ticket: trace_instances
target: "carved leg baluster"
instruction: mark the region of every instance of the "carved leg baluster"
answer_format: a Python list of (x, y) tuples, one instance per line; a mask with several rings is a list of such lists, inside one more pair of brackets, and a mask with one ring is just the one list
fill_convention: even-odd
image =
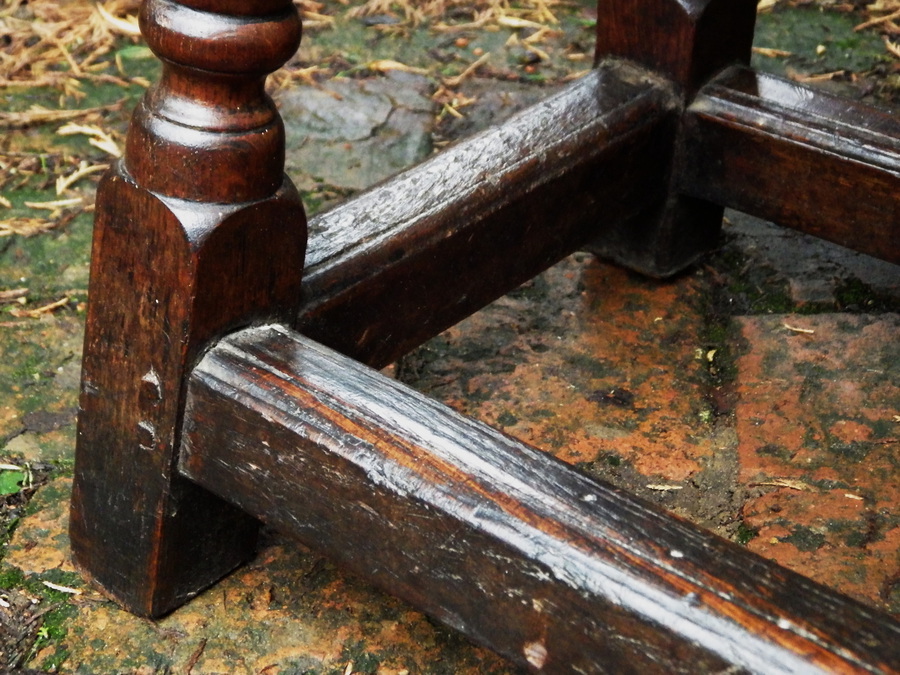
[(71, 521), (71, 536), (75, 563), (112, 597), (131, 611), (146, 616), (162, 616), (246, 560), (254, 550), (257, 521), (176, 475), (185, 376), (210, 340), (239, 326), (270, 320), (290, 321), (298, 298), (306, 240), (306, 219), (298, 194), (283, 172), (284, 134), (281, 119), (264, 90), (265, 77), (292, 56), (300, 42), (301, 24), (291, 0), (146, 0), (141, 11), (141, 27), (149, 45), (164, 63), (162, 79), (145, 97), (134, 115), (123, 160), (103, 180), (98, 191)]

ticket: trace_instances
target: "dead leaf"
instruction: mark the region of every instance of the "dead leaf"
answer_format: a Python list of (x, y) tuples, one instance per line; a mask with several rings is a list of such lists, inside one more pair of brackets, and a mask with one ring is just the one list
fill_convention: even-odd
[(21, 217), (0, 221), (0, 237), (16, 235), (28, 237), (55, 229), (58, 225), (56, 221), (34, 218), (27, 218)]
[(83, 197), (78, 197), (69, 199), (40, 202), (25, 201), (24, 205), (30, 208), (36, 209), (49, 210), (52, 212), (56, 212), (66, 208), (79, 205), (83, 203)]
[(886, 36), (884, 38), (884, 42), (887, 49), (891, 54), (900, 59), (900, 46), (894, 43)]
[(29, 292), (29, 288), (15, 288), (17, 289), (0, 290), (0, 303), (15, 302), (23, 302)]
[(457, 87), (467, 78), (471, 75), (490, 58), (491, 52), (486, 52), (466, 68), (463, 72), (456, 76), (447, 78), (442, 82), (445, 87), (453, 88)]
[(806, 484), (799, 480), (777, 478), (770, 481), (759, 482), (750, 484), (756, 486), (769, 486), (782, 487), (802, 491), (809, 491), (812, 489)]
[[(56, 122), (90, 116), (97, 113), (121, 107), (121, 102), (109, 105), (84, 109), (51, 110), (38, 106), (33, 106), (28, 111), (20, 112), (0, 112), (0, 127), (15, 128), (20, 128), (48, 122)], [(39, 84), (35, 85), (29, 82), (15, 82), (14, 84), (22, 86), (44, 86)]]
[(500, 26), (517, 29), (530, 28), (540, 29), (544, 26), (541, 24), (536, 22), (511, 16), (499, 16), (497, 22)]
[(770, 58), (780, 58), (792, 56), (793, 52), (778, 49), (759, 47), (753, 47), (752, 52)]
[(10, 310), (10, 314), (17, 318), (37, 318), (44, 314), (53, 312), (55, 310), (67, 305), (70, 299), (67, 295), (62, 298), (54, 302), (32, 309), (14, 309)]
[(69, 594), (74, 595), (79, 595), (83, 592), (81, 590), (66, 586), (60, 585), (47, 581), (42, 581), (43, 585), (55, 591)]
[(818, 74), (812, 74), (810, 75), (801, 73), (791, 68), (786, 68), (785, 73), (791, 80), (802, 83), (806, 83), (821, 82), (833, 80), (835, 76), (843, 75), (846, 71), (841, 70)]
[(96, 9), (99, 14), (108, 25), (116, 32), (129, 36), (140, 36), (140, 30), (137, 15), (130, 15), (123, 18), (116, 16), (103, 5), (97, 4)]
[(811, 329), (807, 329), (793, 326), (786, 323), (782, 323), (783, 327), (788, 330), (793, 332), (805, 334), (814, 334), (815, 330)]
[(57, 178), (55, 185), (57, 195), (60, 195), (81, 179), (89, 175), (107, 170), (110, 165), (106, 164), (88, 165), (87, 161), (82, 161), (77, 170), (68, 176), (61, 176)]
[(429, 73), (427, 69), (411, 67), (399, 62), (393, 60), (385, 59), (369, 62), (366, 67), (373, 72), (379, 72), (383, 73), (391, 71), (398, 71), (425, 75)]
[[(854, 31), (860, 31), (895, 19), (900, 18), (900, 8), (892, 13), (884, 16), (871, 19), (854, 27)], [(871, 4), (868, 9), (871, 13)]]
[(57, 133), (64, 136), (81, 134), (89, 137), (90, 144), (117, 158), (122, 156), (122, 152), (118, 145), (108, 133), (96, 126), (90, 125), (82, 125), (70, 123), (58, 129)]

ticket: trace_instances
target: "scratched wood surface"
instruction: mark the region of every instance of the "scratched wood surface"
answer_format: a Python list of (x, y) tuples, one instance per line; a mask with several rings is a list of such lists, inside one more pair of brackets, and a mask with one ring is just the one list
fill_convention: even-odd
[(682, 141), (684, 153), (678, 185), (684, 192), (738, 209), (894, 263), (900, 263), (900, 119), (895, 114), (831, 95), (774, 76), (756, 73), (746, 68), (731, 69), (705, 87), (686, 111)]
[(547, 455), (453, 410), (281, 326), (247, 329), (220, 342), (194, 369), (190, 381), (180, 471), (187, 477), (461, 631), (523, 665), (540, 672), (680, 673), (721, 672), (732, 666), (752, 672), (891, 672), (900, 667), (900, 623), (606, 484), (594, 482)]
[[(871, 188), (881, 211), (844, 227), (842, 203), (824, 191), (806, 206), (823, 214), (825, 233), (881, 253), (895, 251), (897, 239), (871, 223), (890, 212), (894, 126), (823, 104), (815, 110), (838, 120), (829, 126), (768, 79), (723, 79), (704, 89), (707, 77), (749, 57), (755, 0), (602, 0), (598, 24), (598, 68), (557, 96), (316, 219), (304, 285), (305, 218), (296, 190), (283, 174), (283, 127), (264, 89), (265, 75), (294, 54), (300, 37), (300, 22), (291, 0), (145, 0), (140, 17), (148, 44), (163, 61), (163, 77), (138, 106), (123, 159), (103, 180), (98, 194), (71, 524), (74, 560), (99, 586), (133, 612), (155, 617), (170, 611), (252, 555), (258, 517), (274, 522), (450, 624), (532, 668), (678, 672), (713, 671), (732, 663), (751, 670), (897, 670), (897, 624), (621, 493), (593, 483), (527, 447), (457, 415), (287, 332), (258, 329), (224, 340), (190, 376), (194, 364), (220, 336), (248, 325), (278, 320), (368, 364), (383, 365), (582, 246), (654, 275), (673, 274), (714, 245), (725, 197), (771, 208), (791, 226), (796, 190), (761, 202), (752, 170), (775, 158), (780, 182), (824, 161), (842, 199)], [(189, 376), (188, 443), (182, 475), (177, 468)], [(758, 114), (769, 127), (731, 124)], [(730, 159), (715, 134), (745, 154)], [(713, 170), (727, 159), (734, 172)]]

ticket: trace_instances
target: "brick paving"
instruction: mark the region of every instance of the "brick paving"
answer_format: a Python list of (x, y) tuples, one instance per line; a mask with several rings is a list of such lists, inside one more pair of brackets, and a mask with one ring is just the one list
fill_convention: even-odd
[(765, 487), (768, 491), (743, 505), (744, 522), (759, 533), (749, 544), (750, 549), (873, 605), (896, 612), (900, 607), (900, 485), (898, 478), (900, 439), (900, 318), (897, 314), (871, 315), (824, 314), (811, 316), (738, 317), (748, 348), (739, 361), (739, 402), (736, 413), (740, 480)]

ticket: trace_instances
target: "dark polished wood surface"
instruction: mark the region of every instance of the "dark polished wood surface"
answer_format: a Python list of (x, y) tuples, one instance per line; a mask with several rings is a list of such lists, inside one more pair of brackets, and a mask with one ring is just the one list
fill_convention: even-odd
[[(753, 0), (598, 0), (595, 64), (610, 58), (624, 58), (659, 73), (669, 81), (681, 103), (685, 106), (709, 78), (723, 68), (737, 64), (749, 65), (757, 3)], [(608, 227), (586, 248), (605, 258), (646, 275), (662, 278), (677, 274), (716, 247), (724, 210), (720, 204), (680, 193), (676, 185), (678, 170), (673, 146), (667, 146), (664, 188), (666, 197), (656, 208), (622, 227)]]
[(221, 341), (194, 369), (189, 386), (181, 470), (188, 478), (283, 531), (518, 663), (540, 672), (679, 673), (723, 672), (731, 667), (762, 673), (831, 672), (890, 672), (900, 667), (900, 623), (606, 484), (594, 482), (553, 458), (280, 326), (252, 328)]
[[(259, 17), (250, 13), (252, 3), (246, 3), (241, 17), (207, 13), (163, 0), (149, 0), (142, 5), (142, 26), (149, 43), (163, 61), (163, 77), (136, 111), (126, 145), (126, 158), (102, 180), (97, 197), (70, 529), (75, 564), (110, 596), (135, 613), (154, 617), (168, 612), (254, 554), (257, 521), (177, 476), (174, 470), (183, 410), (183, 381), (200, 352), (216, 337), (255, 320), (292, 319), (299, 294), (306, 239), (305, 217), (297, 190), (283, 174), (281, 120), (262, 88), (266, 70), (275, 68), (297, 48), (301, 24), (291, 1), (254, 3), (261, 10), (279, 11)], [(219, 62), (215, 53), (252, 45), (264, 35), (271, 44)], [(200, 26), (210, 40), (198, 40), (192, 32)], [(247, 43), (228, 36), (246, 29)]]
[[(748, 60), (756, 3), (748, 0), (600, 0), (596, 71), (558, 95), (470, 142), (465, 142), (316, 219), (305, 272), (306, 220), (297, 192), (283, 173), (283, 124), (264, 90), (265, 76), (293, 54), (300, 39), (300, 23), (291, 0), (145, 0), (141, 28), (163, 63), (163, 76), (136, 111), (123, 160), (104, 178), (98, 191), (70, 533), (76, 564), (106, 592), (133, 612), (155, 617), (170, 611), (252, 556), (259, 517), (278, 525), (465, 633), (536, 670), (710, 672), (735, 666), (758, 672), (895, 672), (900, 671), (897, 623), (609, 487), (595, 484), (529, 447), (466, 419), (284, 329), (256, 329), (217, 341), (243, 327), (278, 321), (367, 364), (383, 365), (582, 246), (651, 275), (674, 274), (716, 245), (723, 204), (735, 205), (893, 261), (897, 261), (897, 120), (739, 68), (707, 84), (722, 69)], [(179, 472), (183, 420), (189, 432)]]
[(707, 85), (685, 113), (683, 141), (684, 154), (678, 187), (687, 193), (741, 210), (900, 265), (900, 116), (818, 91), (794, 82), (736, 67)]

